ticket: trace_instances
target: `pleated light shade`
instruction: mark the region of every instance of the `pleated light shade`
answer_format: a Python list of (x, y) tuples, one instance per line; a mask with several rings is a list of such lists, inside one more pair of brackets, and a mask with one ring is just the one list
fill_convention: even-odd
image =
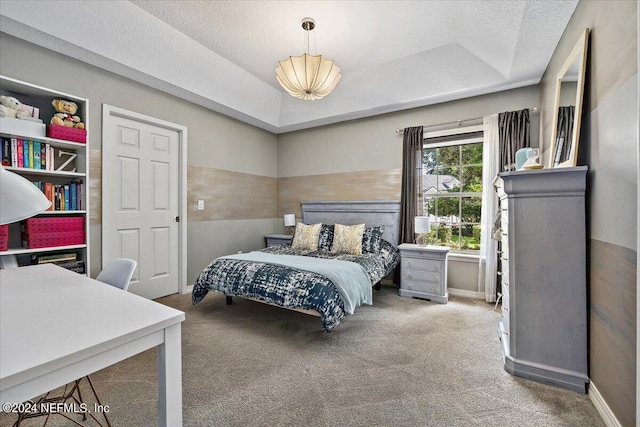
[(313, 56), (306, 54), (295, 57), (290, 57), (286, 60), (280, 61), (280, 65), (276, 70), (276, 77), (281, 86), (291, 95), (297, 98), (305, 100), (314, 100), (322, 98), (332, 92), (341, 78), (340, 72), (340, 68), (335, 65), (333, 60), (323, 58), (322, 55)]
[(0, 165), (0, 225), (16, 222), (33, 216), (47, 209), (52, 204), (40, 190), (33, 183), (21, 176), (6, 170)]

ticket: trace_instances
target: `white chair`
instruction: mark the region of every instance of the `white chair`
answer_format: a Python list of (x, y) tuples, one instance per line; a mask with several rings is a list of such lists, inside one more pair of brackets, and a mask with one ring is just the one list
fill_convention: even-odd
[(125, 258), (120, 258), (110, 261), (96, 277), (97, 280), (123, 290), (127, 291), (129, 283), (137, 265), (136, 261)]

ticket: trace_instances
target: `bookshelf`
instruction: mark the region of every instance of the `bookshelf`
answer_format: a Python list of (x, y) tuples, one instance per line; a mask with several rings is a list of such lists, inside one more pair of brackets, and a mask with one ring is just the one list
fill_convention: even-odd
[[(9, 246), (7, 251), (0, 251), (0, 255), (15, 255), (20, 266), (31, 264), (36, 256), (75, 253), (78, 261), (84, 261), (86, 274), (89, 275), (89, 211), (88, 207), (89, 159), (88, 147), (89, 141), (89, 100), (85, 98), (0, 75), (0, 95), (13, 96), (24, 104), (39, 108), (39, 117), (46, 126), (55, 112), (52, 103), (53, 99), (64, 99), (78, 104), (76, 115), (81, 117), (87, 131), (87, 141), (83, 143), (47, 137), (42, 132), (34, 131), (32, 126), (25, 126), (25, 130), (0, 123), (0, 134), (3, 152), (6, 148), (5, 140), (15, 139), (39, 144), (51, 150), (51, 154), (46, 158), (53, 161), (47, 169), (23, 167), (13, 164), (7, 165), (5, 160), (5, 169), (18, 174), (41, 186), (43, 192), (49, 183), (47, 190), (55, 192), (51, 197), (54, 201), (56, 188), (64, 194), (65, 186), (76, 188), (75, 209), (69, 206), (67, 210), (51, 210), (41, 213), (35, 218), (68, 218), (72, 216), (82, 217), (84, 229), (84, 243), (31, 248), (23, 246), (20, 223), (9, 224)], [(75, 158), (62, 167), (74, 154)]]

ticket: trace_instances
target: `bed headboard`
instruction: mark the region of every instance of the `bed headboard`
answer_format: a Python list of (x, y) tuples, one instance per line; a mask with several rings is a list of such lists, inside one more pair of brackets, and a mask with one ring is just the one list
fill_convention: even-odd
[(367, 227), (374, 226), (384, 226), (384, 231), (383, 238), (397, 247), (399, 235), (400, 201), (326, 201), (324, 202), (301, 202), (304, 223), (309, 224), (319, 223), (332, 224), (337, 223), (347, 225), (359, 224), (364, 222)]

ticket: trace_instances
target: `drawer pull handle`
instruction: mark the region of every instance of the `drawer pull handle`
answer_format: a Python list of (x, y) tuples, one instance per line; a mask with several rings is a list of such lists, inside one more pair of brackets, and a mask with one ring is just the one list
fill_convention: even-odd
[(505, 335), (509, 335), (509, 333), (505, 331), (501, 332)]

